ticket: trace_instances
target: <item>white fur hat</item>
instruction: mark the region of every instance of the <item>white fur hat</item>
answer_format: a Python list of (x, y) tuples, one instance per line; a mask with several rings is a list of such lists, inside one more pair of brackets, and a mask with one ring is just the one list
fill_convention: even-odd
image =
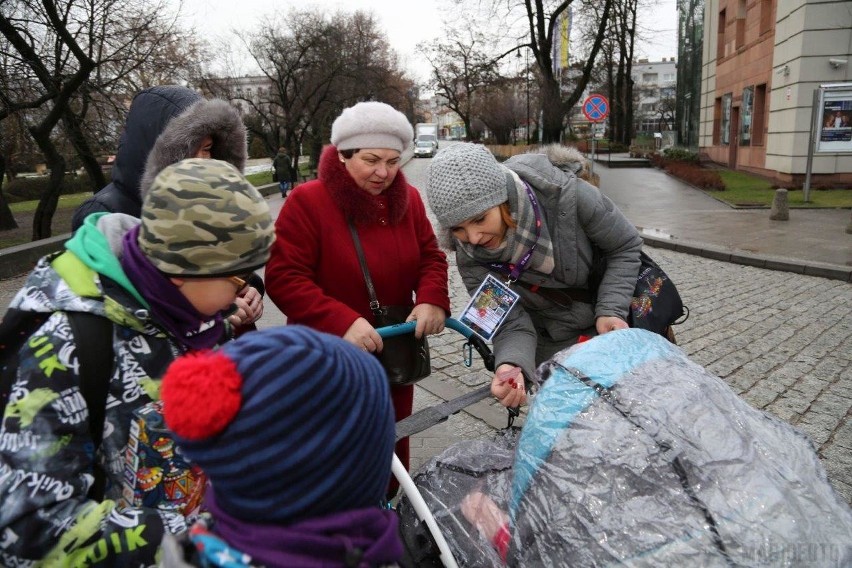
[(406, 116), (387, 104), (379, 102), (362, 102), (344, 110), (338, 118), (333, 123), (331, 133), (331, 143), (339, 150), (374, 148), (390, 149), (402, 152), (413, 142), (413, 129)]

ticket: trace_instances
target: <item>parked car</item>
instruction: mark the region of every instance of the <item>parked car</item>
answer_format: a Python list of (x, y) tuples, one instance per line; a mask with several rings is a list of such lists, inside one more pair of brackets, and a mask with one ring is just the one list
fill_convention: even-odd
[(417, 141), (414, 148), (414, 157), (427, 157), (432, 158), (435, 154), (435, 146), (432, 141), (426, 140)]

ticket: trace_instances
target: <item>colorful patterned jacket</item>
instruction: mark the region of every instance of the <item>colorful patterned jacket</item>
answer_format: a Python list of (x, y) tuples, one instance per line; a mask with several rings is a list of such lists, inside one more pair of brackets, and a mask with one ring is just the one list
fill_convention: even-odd
[[(159, 378), (181, 348), (154, 324), (138, 298), (121, 281), (124, 276), (116, 257), (121, 248), (121, 237), (140, 220), (121, 214), (102, 216), (97, 226), (103, 237), (76, 243), (90, 255), (86, 262), (113, 269), (101, 269), (112, 277), (96, 272), (69, 250), (42, 258), (12, 302), (10, 308), (50, 314), (45, 323), (21, 347), (19, 370), (2, 421), (0, 445), (0, 566), (34, 566), (39, 559), (49, 566), (155, 566), (163, 533), (186, 530), (185, 518), (173, 511), (116, 507), (121, 494), (124, 460), (132, 412), (159, 397)], [(89, 412), (81, 392), (75, 343), (66, 312), (81, 311), (102, 315), (114, 322), (112, 353), (115, 361), (109, 383), (102, 443), (95, 450), (88, 423)], [(96, 462), (107, 472), (105, 499), (100, 503), (87, 498)], [(85, 232), (78, 231), (74, 239), (82, 239)]]

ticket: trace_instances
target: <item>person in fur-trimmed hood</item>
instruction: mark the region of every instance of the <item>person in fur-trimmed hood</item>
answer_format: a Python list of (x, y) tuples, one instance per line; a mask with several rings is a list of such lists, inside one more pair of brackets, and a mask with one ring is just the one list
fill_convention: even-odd
[[(268, 295), (286, 316), (288, 323), (302, 324), (340, 337), (369, 352), (382, 352), (383, 342), (374, 327), (375, 319), (370, 308), (370, 298), (348, 223), (352, 222), (359, 238), (379, 303), (383, 306), (413, 306), (407, 320), (416, 320), (416, 337), (442, 332), (450, 307), (448, 289), (448, 266), (445, 254), (441, 251), (417, 189), (408, 184), (400, 168), (401, 153), (412, 143), (413, 129), (405, 116), (385, 103), (363, 102), (344, 110), (332, 125), (331, 144), (323, 150), (318, 167), (318, 179), (298, 186), (291, 191), (276, 220), (276, 239), (264, 274)], [(392, 387), (392, 395), (397, 421), (412, 414), (413, 385)], [(404, 464), (408, 464), (408, 439), (397, 444), (397, 455)]]
[[(536, 366), (581, 338), (628, 327), (626, 320), (639, 269), (642, 240), (638, 232), (608, 197), (582, 178), (589, 177), (586, 160), (576, 149), (554, 145), (513, 157), (500, 164), (484, 146), (466, 143), (449, 146), (433, 159), (429, 169), (428, 199), (440, 225), (443, 239), (455, 249), (458, 269), (469, 292), (473, 295), (490, 272), (504, 282), (508, 274), (512, 289), (521, 296), (493, 337), (496, 371), (492, 381), (491, 392), (507, 408), (526, 403), (526, 392), (535, 377)], [(596, 290), (590, 282), (593, 265), (593, 247), (598, 247), (607, 265)]]
[(171, 121), (158, 137), (147, 158), (144, 173), (140, 182), (140, 193), (143, 198), (155, 177), (162, 169), (181, 160), (192, 157), (217, 159), (229, 162), (237, 168), (240, 172), (244, 172), (247, 156), (247, 131), (238, 110), (222, 98), (197, 101), (183, 113)]
[(99, 212), (125, 213), (138, 218), (141, 210), (142, 198), (139, 189), (147, 158), (158, 137), (172, 120), (202, 98), (196, 91), (182, 86), (172, 85), (161, 85), (142, 90), (134, 96), (128, 112), (111, 173), (111, 182), (79, 206), (72, 217), (72, 230), (76, 231), (81, 226), (88, 215)]

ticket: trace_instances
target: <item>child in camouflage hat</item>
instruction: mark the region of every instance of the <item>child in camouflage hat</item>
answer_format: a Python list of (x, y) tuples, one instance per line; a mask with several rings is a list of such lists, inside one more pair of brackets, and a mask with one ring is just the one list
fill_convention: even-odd
[[(265, 200), (231, 163), (210, 159), (188, 159), (167, 167), (158, 174), (144, 200), (141, 220), (126, 214), (91, 214), (65, 246), (66, 250), (42, 258), (10, 305), (10, 311), (41, 313), (46, 318), (19, 350), (20, 363), (3, 419), (0, 438), (0, 532), (7, 536), (1, 564), (26, 565), (42, 559), (46, 565), (154, 565), (164, 533), (184, 530), (185, 519), (173, 511), (157, 509), (119, 509), (114, 505), (121, 492), (124, 457), (133, 411), (159, 398), (159, 380), (168, 365), (181, 353), (211, 348), (227, 340), (231, 332), (223, 314), (244, 286), (247, 275), (265, 264), (273, 237), (272, 219)], [(114, 344), (104, 347), (104, 353), (113, 363), (108, 389), (104, 424), (93, 428), (104, 433), (99, 448), (93, 441), (91, 413), (81, 389), (80, 363), (67, 312), (87, 312), (110, 320)], [(94, 500), (88, 495), (97, 465), (106, 471), (106, 488), (103, 500)]]

